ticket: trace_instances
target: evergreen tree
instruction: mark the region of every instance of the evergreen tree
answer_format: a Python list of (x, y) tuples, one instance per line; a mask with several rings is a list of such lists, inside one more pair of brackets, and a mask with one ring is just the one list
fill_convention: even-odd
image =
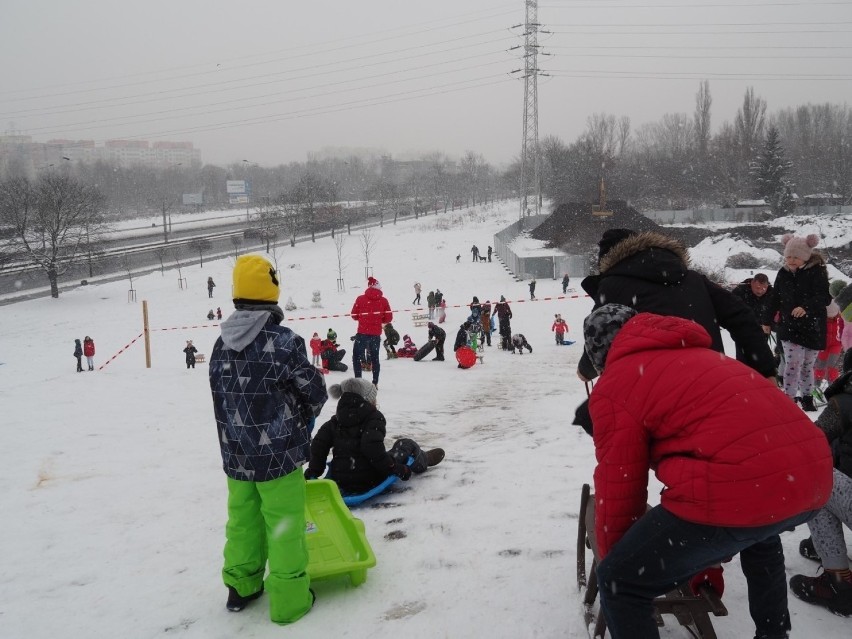
[(783, 215), (789, 212), (793, 206), (792, 192), (795, 186), (786, 176), (792, 168), (793, 164), (785, 158), (784, 150), (780, 143), (778, 128), (771, 124), (767, 131), (763, 146), (755, 160), (750, 165), (750, 172), (755, 188), (755, 193), (758, 198), (763, 198), (771, 208), (775, 215)]

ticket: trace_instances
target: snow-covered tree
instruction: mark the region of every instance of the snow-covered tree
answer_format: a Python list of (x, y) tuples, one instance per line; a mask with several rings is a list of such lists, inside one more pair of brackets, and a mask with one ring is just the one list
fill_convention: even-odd
[(786, 159), (777, 127), (771, 124), (767, 130), (764, 142), (760, 152), (750, 166), (750, 173), (754, 183), (756, 197), (765, 199), (775, 215), (783, 215), (789, 212), (793, 205), (792, 193), (794, 186), (787, 176), (792, 168), (792, 163)]

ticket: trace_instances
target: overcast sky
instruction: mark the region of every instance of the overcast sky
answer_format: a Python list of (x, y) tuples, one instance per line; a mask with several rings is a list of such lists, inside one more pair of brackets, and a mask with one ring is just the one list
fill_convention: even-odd
[[(37, 141), (59, 138), (104, 140), (115, 138), (191, 141), (202, 151), (203, 162), (222, 164), (246, 159), (264, 165), (306, 160), (307, 154), (328, 147), (369, 147), (403, 158), (437, 150), (456, 156), (471, 148), (496, 165), (510, 161), (520, 151), (524, 84), (510, 72), (523, 67), (520, 51), (510, 49), (522, 44), (523, 0), (431, 0), (417, 3), (394, 0), (247, 0), (226, 3), (213, 0), (149, 0), (134, 2), (107, 0), (2, 0), (0, 34), (0, 132), (29, 134)], [(570, 143), (584, 130), (588, 115), (601, 112), (630, 116), (634, 129), (669, 112), (692, 112), (699, 81), (711, 81), (713, 129), (733, 118), (748, 85), (768, 102), (769, 112), (809, 102), (852, 102), (852, 1), (685, 0), (540, 0), (541, 50), (551, 55), (539, 57), (539, 107), (540, 136), (555, 134)]]

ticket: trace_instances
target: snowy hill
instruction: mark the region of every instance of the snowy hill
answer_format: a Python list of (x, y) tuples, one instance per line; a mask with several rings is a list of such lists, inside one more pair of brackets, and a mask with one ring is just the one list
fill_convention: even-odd
[[(471, 263), (469, 247), (492, 245), (494, 233), (516, 220), (517, 203), (509, 202), (372, 229), (377, 244), (369, 262), (395, 312), (394, 326), (421, 346), (427, 331), (412, 324), (413, 283), (420, 281), (424, 295), (439, 287), (450, 305), (446, 329), (450, 343), (472, 297), (513, 302), (513, 331), (525, 333), (535, 352), (519, 356), (487, 348), (483, 365), (460, 371), (450, 357), (444, 362), (382, 361), (379, 403), (388, 420), (389, 439), (406, 436), (447, 451), (445, 462), (355, 512), (363, 521), (378, 562), (358, 589), (341, 580), (317, 581), (315, 609), (291, 628), (270, 624), (265, 597), (238, 615), (224, 611), (226, 592), (220, 577), (226, 493), (205, 367), (187, 371), (182, 348), (189, 338), (207, 355), (218, 334), (217, 323), (204, 319), (211, 306), (228, 314), (232, 257), (184, 270), (189, 289), (179, 290), (176, 273), (154, 274), (133, 281), (139, 302), (128, 304), (126, 281), (82, 287), (54, 299), (37, 299), (0, 308), (0, 364), (6, 459), (0, 471), (4, 558), (0, 597), (0, 638), (182, 637), (254, 639), (336, 637), (542, 637), (587, 637), (575, 575), (576, 526), (581, 484), (591, 481), (595, 458), (591, 439), (569, 422), (586, 392), (574, 374), (581, 346), (555, 346), (550, 328), (554, 313), (562, 313), (575, 340), (592, 302), (575, 292), (564, 299), (529, 302), (526, 283), (516, 282), (500, 263)], [(359, 235), (353, 232), (344, 245), (346, 291), (337, 292), (337, 256), (331, 238), (284, 248), (279, 256), (283, 304), (290, 296), (298, 306), (286, 322), (304, 337), (334, 327), (347, 350), (356, 324), (345, 315), (364, 286), (364, 262)], [(728, 617), (713, 620), (720, 639), (752, 636), (744, 581), (735, 558), (726, 571)], [(790, 597), (794, 637), (848, 635), (848, 621)], [(91, 335), (97, 345), (96, 372), (74, 373), (73, 339)], [(784, 535), (788, 574), (816, 571), (796, 550), (806, 529)], [(746, 250), (725, 242), (700, 247), (695, 257), (720, 267), (728, 253)], [(141, 300), (147, 300), (151, 325), (152, 368), (145, 369)], [(538, 281), (537, 297), (561, 296), (559, 280)], [(663, 637), (688, 637), (686, 631), (668, 622)], [(211, 300), (204, 284), (210, 275), (218, 285)], [(321, 290), (322, 308), (311, 307), (312, 291)], [(319, 421), (334, 414), (331, 400)], [(331, 373), (329, 384), (347, 376)]]

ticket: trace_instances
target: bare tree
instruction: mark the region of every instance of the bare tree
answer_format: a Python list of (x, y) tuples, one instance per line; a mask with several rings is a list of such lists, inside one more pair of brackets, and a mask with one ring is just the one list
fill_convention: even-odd
[(229, 237), (234, 251), (234, 255), (235, 261), (239, 256), (240, 249), (243, 244), (243, 239), (238, 235), (233, 235)]
[(136, 301), (136, 292), (133, 285), (134, 276), (133, 272), (132, 255), (128, 252), (126, 252), (121, 255), (120, 260), (121, 268), (126, 274), (129, 281), (128, 302)]
[(365, 261), (365, 279), (371, 276), (370, 258), (371, 252), (376, 248), (377, 241), (371, 229), (365, 228), (362, 232), (361, 238), (360, 238), (362, 250)]
[[(162, 218), (164, 242), (168, 242), (170, 229), (169, 230), (170, 212), (180, 203), (182, 189), (179, 183), (179, 170), (176, 166), (167, 168), (159, 179), (152, 179), (153, 186), (149, 192), (149, 203), (158, 209), (162, 214)], [(140, 171), (151, 173), (153, 170), (149, 170), (140, 169)]]
[(329, 180), (314, 171), (310, 170), (303, 174), (296, 186), (291, 190), (289, 198), (290, 202), (299, 206), (303, 214), (303, 218), (307, 223), (311, 233), (312, 242), (316, 241), (318, 206), (319, 202), (327, 202), (335, 199), (333, 194), (334, 186)]
[(266, 253), (270, 252), (271, 241), (277, 237), (277, 229), (281, 226), (282, 218), (281, 213), (283, 208), (279, 205), (274, 205), (270, 203), (268, 198), (264, 198), (263, 203), (258, 209), (257, 216), (257, 224), (260, 229), (261, 237), (266, 241)]
[(346, 266), (346, 262), (344, 252), (344, 248), (346, 237), (344, 234), (339, 234), (334, 239), (335, 248), (337, 260), (338, 273), (337, 290), (340, 292), (345, 291), (345, 287), (343, 274)]
[(283, 226), (288, 235), (291, 247), (295, 247), (296, 237), (302, 226), (302, 217), (298, 205), (281, 203), (281, 218)]
[(10, 241), (13, 248), (20, 251), (47, 275), (52, 297), (59, 298), (58, 278), (76, 261), (93, 239), (98, 237), (106, 230), (100, 213), (103, 207), (103, 199), (98, 189), (78, 182), (67, 174), (47, 173), (39, 178), (34, 184), (23, 178), (12, 178), (0, 183), (0, 222), (14, 229), (14, 236)]
[(164, 275), (164, 263), (167, 253), (167, 249), (164, 245), (163, 247), (159, 247), (154, 250), (154, 253), (158, 259), (160, 263), (161, 267), (161, 275), (165, 276)]
[(739, 161), (737, 169), (737, 182), (738, 190), (742, 191), (746, 186), (750, 163), (756, 155), (763, 140), (766, 115), (766, 102), (761, 98), (755, 97), (753, 87), (749, 87), (746, 91), (742, 105), (738, 111), (735, 119), (734, 126), (739, 153)]
[(695, 98), (696, 105), (693, 120), (696, 145), (699, 154), (702, 159), (706, 158), (708, 153), (711, 133), (711, 114), (712, 98), (710, 92), (709, 81), (705, 80), (701, 82)]
[(191, 250), (198, 253), (200, 260), (200, 267), (203, 268), (203, 254), (211, 249), (212, 245), (210, 241), (204, 238), (196, 238), (191, 240), (188, 245)]
[(389, 208), (390, 203), (398, 197), (398, 189), (396, 185), (388, 180), (383, 175), (379, 175), (368, 188), (367, 193), (367, 197), (374, 201), (379, 217), (380, 227), (383, 227), (384, 218)]
[(174, 246), (171, 250), (171, 256), (178, 270), (179, 274), (179, 289), (185, 289), (187, 285), (186, 280), (182, 275), (182, 249), (180, 244)]

